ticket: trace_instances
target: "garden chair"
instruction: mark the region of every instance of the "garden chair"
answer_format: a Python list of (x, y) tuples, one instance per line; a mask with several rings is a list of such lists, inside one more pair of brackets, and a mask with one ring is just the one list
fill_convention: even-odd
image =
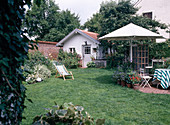
[[(55, 77), (58, 78), (59, 77), (63, 77), (64, 80), (66, 80), (66, 76), (71, 76), (73, 81), (74, 79), (73, 75), (71, 71), (67, 71), (66, 67), (63, 65), (57, 65), (53, 63), (56, 68), (57, 72)], [(68, 78), (67, 80), (69, 80)], [(58, 77), (58, 75), (59, 75), (59, 76)]]
[(151, 89), (150, 83), (149, 85), (149, 81), (152, 77), (149, 76), (144, 73), (144, 69), (142, 68), (140, 68), (140, 75), (143, 80), (140, 86), (144, 85), (143, 86), (143, 89), (147, 84)]

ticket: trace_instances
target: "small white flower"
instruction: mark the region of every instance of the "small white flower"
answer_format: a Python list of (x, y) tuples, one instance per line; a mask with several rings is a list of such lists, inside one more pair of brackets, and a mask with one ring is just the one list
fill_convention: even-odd
[(38, 77), (38, 78), (35, 80), (39, 82), (43, 80), (42, 79)]

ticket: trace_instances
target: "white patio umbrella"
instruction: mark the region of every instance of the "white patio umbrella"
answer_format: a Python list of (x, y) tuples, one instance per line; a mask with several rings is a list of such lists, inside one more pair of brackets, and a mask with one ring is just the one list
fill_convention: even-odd
[(99, 39), (108, 40), (129, 40), (131, 41), (130, 44), (130, 59), (132, 63), (132, 39), (133, 40), (146, 40), (159, 38), (163, 38), (162, 36), (149, 30), (139, 26), (132, 23), (131, 23), (127, 25), (114, 31), (99, 38)]

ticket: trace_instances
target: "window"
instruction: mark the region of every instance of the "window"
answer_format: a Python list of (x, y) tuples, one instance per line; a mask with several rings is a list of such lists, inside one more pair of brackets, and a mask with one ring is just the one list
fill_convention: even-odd
[(71, 53), (75, 53), (75, 48), (69, 48), (70, 52)]
[(93, 48), (93, 52), (96, 53), (97, 52), (97, 48)]
[(91, 47), (85, 47), (85, 54), (91, 54)]
[(146, 12), (148, 13), (143, 13), (143, 16), (148, 18), (152, 19), (152, 12)]

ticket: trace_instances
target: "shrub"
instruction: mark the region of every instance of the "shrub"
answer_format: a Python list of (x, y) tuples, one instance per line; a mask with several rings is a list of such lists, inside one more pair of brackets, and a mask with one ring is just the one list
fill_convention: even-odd
[(51, 59), (49, 59), (43, 55), (43, 54), (38, 51), (34, 51), (36, 52), (31, 52), (28, 54), (28, 58), (29, 59), (25, 60), (24, 65), (24, 69), (29, 72), (33, 72), (32, 67), (36, 67), (34, 66), (39, 64), (42, 65), (46, 65), (49, 70), (50, 70), (52, 75), (54, 75), (56, 72), (56, 70), (54, 66), (50, 60)]
[[(26, 5), (31, 6), (31, 0), (3, 0), (5, 1), (1, 1), (0, 8), (0, 115), (0, 124), (3, 125), (20, 125), (23, 117), (22, 114), (25, 108), (24, 101), (26, 97), (25, 90), (26, 90), (22, 83), (23, 79), (24, 80), (21, 68), (21, 64), (22, 66), (25, 58), (27, 58), (28, 49), (34, 47), (24, 34), (26, 30), (21, 30), (22, 28), (21, 27), (23, 20), (25, 16), (25, 10)], [(32, 47), (28, 46), (30, 43)], [(37, 0), (36, 3), (38, 3)]]
[(123, 67), (118, 67), (113, 73), (113, 79), (121, 80), (125, 80), (125, 73), (122, 68)]
[[(54, 107), (54, 109), (49, 109), (49, 112), (47, 114), (39, 115), (41, 116), (36, 116), (33, 121), (33, 125), (56, 125), (60, 124), (75, 125), (93, 125), (94, 123), (94, 119), (86, 112), (85, 112), (83, 107), (81, 106), (76, 106), (71, 103), (64, 103), (63, 105), (59, 106), (56, 104)], [(104, 124), (105, 120), (103, 119), (97, 119), (96, 121), (96, 125), (100, 125)]]
[(87, 65), (88, 68), (92, 68), (96, 67), (96, 66), (95, 62), (88, 62)]
[(166, 68), (170, 68), (170, 59), (166, 59), (168, 60), (165, 60), (165, 66)]
[(121, 80), (125, 80), (126, 78), (126, 74), (130, 73), (131, 72), (132, 72), (133, 63), (129, 62), (123, 64), (122, 65), (117, 67), (117, 68), (113, 73), (113, 79)]
[(26, 82), (30, 84), (33, 83), (35, 83), (39, 77), (42, 81), (43, 80), (56, 73), (56, 70), (54, 66), (51, 61), (38, 51), (36, 51), (28, 54), (28, 58), (29, 59), (25, 60), (24, 66), (22, 68), (24, 69), (24, 73), (23, 73), (26, 78)]
[(155, 58), (153, 59), (161, 59), (162, 57), (166, 58), (169, 57), (170, 49), (170, 42), (168, 39), (166, 42), (158, 43), (153, 43), (149, 45), (149, 58), (151, 59)]
[(51, 71), (46, 67), (48, 66), (37, 64), (39, 65), (36, 65), (33, 69), (34, 72), (30, 74), (28, 74), (26, 78), (26, 82), (31, 83), (35, 83), (38, 79), (43, 80), (51, 76)]
[(59, 52), (58, 57), (58, 61), (63, 64), (68, 68), (77, 68), (79, 65), (80, 57), (76, 52), (72, 53), (69, 53), (60, 49)]

